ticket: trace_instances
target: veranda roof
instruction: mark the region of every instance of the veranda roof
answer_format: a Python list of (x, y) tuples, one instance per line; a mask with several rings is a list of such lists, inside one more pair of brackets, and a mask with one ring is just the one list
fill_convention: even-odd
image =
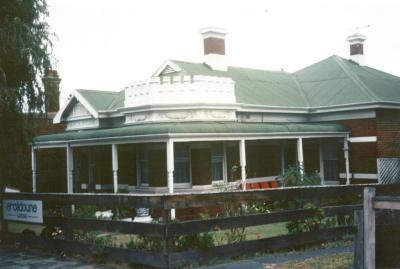
[(59, 143), (67, 143), (85, 141), (89, 140), (94, 141), (106, 141), (110, 139), (116, 139), (131, 138), (147, 136), (163, 136), (167, 137), (175, 135), (195, 135), (193, 134), (214, 136), (217, 135), (236, 135), (240, 136), (255, 135), (278, 135), (325, 134), (347, 134), (347, 129), (343, 125), (331, 123), (249, 123), (227, 122), (185, 122), (183, 123), (160, 123), (131, 125), (116, 128), (73, 131), (69, 131), (62, 133), (37, 136), (33, 139), (32, 144), (35, 145)]

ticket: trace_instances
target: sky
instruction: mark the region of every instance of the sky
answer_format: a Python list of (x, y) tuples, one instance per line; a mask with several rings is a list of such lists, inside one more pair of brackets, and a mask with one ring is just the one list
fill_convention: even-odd
[(226, 38), (226, 54), (228, 65), (269, 70), (283, 70), (293, 72), (335, 54), (349, 59), (349, 46), (346, 40), (348, 35), (358, 32), (368, 36), (364, 48), (366, 65), (400, 76), (400, 36), (398, 32), (400, 8), (400, 1), (395, 0), (245, 0), (78, 0), (48, 0), (50, 15), (48, 19), (51, 29), (55, 33), (53, 54), (56, 59), (55, 66), (61, 78), (61, 103), (75, 89), (85, 89), (118, 91), (135, 81), (149, 78), (165, 60), (170, 59), (197, 62), (203, 62), (203, 45), (199, 29), (209, 26), (224, 28), (229, 32)]

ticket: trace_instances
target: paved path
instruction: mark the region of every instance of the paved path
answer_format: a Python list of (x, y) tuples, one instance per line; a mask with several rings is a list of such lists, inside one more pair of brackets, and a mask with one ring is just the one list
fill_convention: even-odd
[(200, 267), (197, 269), (270, 269), (268, 268), (278, 269), (280, 263), (283, 263), (293, 261), (299, 261), (307, 259), (318, 256), (322, 256), (338, 254), (348, 252), (353, 252), (353, 246), (342, 246), (344, 247), (339, 247), (323, 249), (316, 249), (299, 252), (288, 254), (271, 254), (266, 256), (256, 257), (246, 260), (237, 261), (224, 264), (209, 266)]
[[(24, 251), (8, 247), (0, 246), (0, 268), (3, 269), (77, 269), (115, 269), (116, 267), (86, 263), (78, 260), (67, 258), (59, 258), (52, 256)], [(309, 250), (301, 252), (288, 254), (279, 254), (275, 255), (271, 254), (266, 256), (256, 257), (251, 259), (210, 266), (199, 267), (199, 269), (267, 269), (269, 268), (278, 269), (280, 263), (292, 261), (304, 260), (312, 257), (330, 255), (354, 251), (352, 246)]]
[(0, 268), (3, 269), (73, 269), (115, 269), (115, 267), (106, 266), (87, 263), (80, 261), (68, 258), (59, 258), (43, 254), (33, 253), (12, 248), (0, 246)]

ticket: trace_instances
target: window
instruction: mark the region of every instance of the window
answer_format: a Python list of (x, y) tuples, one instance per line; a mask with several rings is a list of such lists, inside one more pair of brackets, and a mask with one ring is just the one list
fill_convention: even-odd
[(148, 148), (141, 146), (139, 152), (139, 166), (140, 176), (139, 174), (140, 184), (143, 185), (148, 185), (149, 183), (149, 171), (148, 166), (149, 168), (148, 153)]
[(177, 143), (175, 144), (174, 153), (174, 183), (190, 183), (190, 157), (189, 150), (190, 150), (187, 144)]
[(223, 152), (221, 144), (212, 144), (212, 149), (211, 154), (212, 154), (211, 158), (212, 174), (212, 181), (219, 181), (223, 180)]

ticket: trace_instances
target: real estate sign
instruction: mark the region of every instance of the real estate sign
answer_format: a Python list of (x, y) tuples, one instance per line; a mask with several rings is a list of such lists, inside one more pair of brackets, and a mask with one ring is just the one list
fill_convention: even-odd
[(42, 201), (38, 200), (3, 200), (3, 218), (6, 220), (26, 222), (35, 223), (43, 223), (43, 210)]

